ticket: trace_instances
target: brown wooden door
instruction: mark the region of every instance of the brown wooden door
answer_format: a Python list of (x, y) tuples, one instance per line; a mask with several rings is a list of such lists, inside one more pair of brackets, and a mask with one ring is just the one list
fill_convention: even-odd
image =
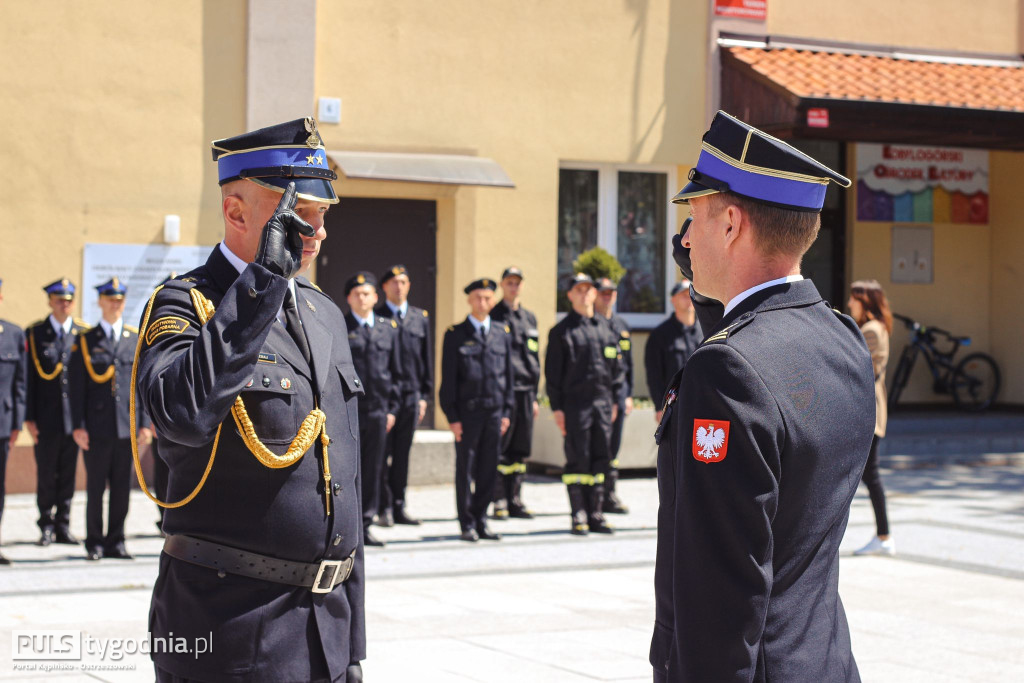
[[(434, 340), (436, 277), (436, 205), (435, 201), (344, 197), (326, 214), (325, 225), (327, 236), (322, 245), (316, 272), (317, 283), (344, 311), (348, 310), (344, 289), (346, 280), (359, 270), (367, 270), (379, 277), (387, 269), (396, 264), (404, 264), (408, 270), (411, 283), (409, 302), (430, 312), (431, 336)], [(421, 427), (432, 427), (433, 405), (432, 400)]]

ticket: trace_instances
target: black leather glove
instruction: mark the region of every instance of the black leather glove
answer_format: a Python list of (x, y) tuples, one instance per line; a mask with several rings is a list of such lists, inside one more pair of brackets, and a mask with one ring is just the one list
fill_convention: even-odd
[(690, 294), (693, 301), (698, 304), (715, 302), (716, 301), (699, 293), (693, 286), (693, 275), (690, 257), (690, 248), (684, 247), (682, 241), (682, 237), (687, 231), (692, 221), (692, 217), (688, 217), (682, 225), (678, 234), (674, 235), (672, 239), (673, 249), (673, 257), (684, 277), (691, 282)]
[(363, 683), (363, 676), (360, 662), (356, 662), (348, 666), (346, 674), (346, 679), (347, 683)]
[(296, 203), (295, 183), (291, 182), (287, 187), (274, 213), (264, 227), (254, 262), (276, 274), (288, 278), (294, 277), (300, 271), (303, 248), (301, 236), (312, 237), (317, 233), (314, 228), (303, 220), (292, 210)]

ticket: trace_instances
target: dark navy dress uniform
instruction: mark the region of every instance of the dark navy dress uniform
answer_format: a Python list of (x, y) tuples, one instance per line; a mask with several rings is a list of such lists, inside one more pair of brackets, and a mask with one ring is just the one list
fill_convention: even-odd
[[(723, 316), (722, 305), (691, 290), (701, 327), (709, 334), (668, 385), (664, 415), (658, 430), (659, 519), (656, 569), (656, 624), (650, 654), (655, 680), (677, 683), (720, 681), (852, 682), (860, 679), (851, 651), (849, 628), (838, 592), (838, 550), (874, 431), (874, 392), (871, 359), (856, 324), (824, 302), (811, 281), (781, 278), (744, 298)], [(709, 185), (727, 182), (731, 191), (751, 198), (765, 192), (789, 208), (820, 209), (824, 191), (817, 182), (791, 180), (794, 173), (821, 179), (843, 178), (774, 140), (720, 112), (705, 138), (714, 164), (701, 165), (679, 197), (683, 200), (715, 190)], [(720, 169), (722, 155), (737, 162), (742, 154), (747, 161), (733, 172)]]
[(650, 396), (659, 409), (666, 390), (667, 383), (678, 371), (684, 367), (687, 360), (701, 342), (702, 336), (696, 322), (692, 325), (684, 325), (673, 313), (655, 328), (651, 333), (646, 344), (644, 353), (646, 373)]
[(612, 423), (609, 450), (610, 460), (606, 485), (606, 493), (603, 511), (623, 513), (628, 511), (616, 494), (619, 463), (618, 456), (621, 446), (625, 417), (626, 398), (632, 397), (634, 388), (634, 377), (631, 332), (625, 319), (614, 313), (608, 320), (609, 325), (616, 336), (624, 372), (624, 385), (617, 399), (618, 408), (615, 419)]
[[(87, 551), (103, 551), (104, 555), (124, 553), (124, 523), (128, 512), (131, 479), (133, 474), (130, 413), (131, 377), (139, 330), (123, 323), (120, 333), (112, 327), (116, 339), (109, 335), (103, 325), (98, 325), (79, 335), (74, 348), (71, 362), (72, 412), (74, 429), (86, 429), (89, 435), (89, 449), (82, 453), (87, 475), (86, 535), (85, 544)], [(101, 296), (124, 295), (124, 285), (112, 280), (98, 288)], [(103, 532), (103, 494), (109, 484), (107, 532)], [(150, 423), (143, 410), (139, 410), (136, 417), (138, 426), (148, 427)]]
[[(189, 504), (167, 510), (162, 527), (167, 535), (151, 602), (149, 625), (153, 638), (213, 638), (208, 654), (153, 651), (158, 675), (205, 681), (347, 681), (348, 668), (366, 657), (357, 398), (364, 393), (348, 345), (344, 317), (332, 300), (302, 277), (294, 278), (294, 294), (287, 279), (253, 263), (239, 272), (219, 247), (212, 251), (205, 265), (165, 284), (154, 296), (148, 323), (142, 326), (137, 391), (160, 437), (160, 454), (169, 467), (168, 499), (175, 503), (190, 494), (201, 480), (219, 434), (215, 459), (204, 486)], [(243, 438), (244, 425), (230, 412), (238, 396), (243, 400), (257, 438), (276, 455), (285, 453), (305, 418), (317, 407), (326, 415), (327, 449), (319, 437), (296, 463), (272, 469), (256, 459)], [(334, 190), (296, 181), (300, 195), (330, 202)], [(204, 325), (195, 311), (194, 290), (214, 304), (215, 312)], [(248, 135), (272, 140), (246, 144), (257, 149), (273, 143), (273, 133), (304, 124), (301, 120)], [(318, 139), (295, 156), (325, 154)], [(278, 313), (299, 318), (295, 330), (279, 322)], [(298, 340), (301, 332), (311, 355), (308, 363)], [(247, 163), (275, 168), (272, 162), (258, 159)], [(240, 138), (213, 143), (223, 149)], [(292, 151), (283, 145), (271, 151)]]
[(6, 465), (10, 446), (10, 437), (13, 431), (20, 430), (25, 417), (26, 401), (26, 360), (25, 335), (21, 328), (5, 320), (0, 320), (0, 520), (4, 509)]
[[(345, 316), (349, 343), (356, 371), (362, 382), (365, 393), (359, 400), (359, 415), (362, 485), (362, 499), (364, 532), (371, 525), (378, 510), (387, 431), (387, 415), (396, 415), (399, 407), (400, 395), (398, 384), (395, 379), (400, 371), (401, 356), (397, 321), (369, 314), (375, 318), (372, 327), (359, 322), (350, 311)], [(367, 272), (361, 284), (352, 279), (345, 287), (376, 283)]]
[[(426, 310), (406, 303), (406, 309), (404, 313), (394, 311), (385, 300), (376, 307), (375, 312), (378, 316), (396, 320), (400, 329), (401, 361), (401, 370), (399, 378), (400, 402), (395, 424), (388, 434), (386, 447), (387, 459), (382, 470), (382, 483), (380, 512), (382, 517), (389, 517), (393, 508), (396, 519), (413, 521), (405, 512), (405, 493), (408, 480), (410, 453), (418, 420), (419, 400), (431, 401), (433, 394), (434, 367), (433, 344), (429, 314)], [(383, 274), (380, 280), (381, 287), (392, 276), (408, 273), (404, 266), (396, 265)]]
[[(56, 541), (77, 542), (69, 531), (70, 506), (74, 491), (79, 448), (73, 438), (73, 419), (71, 411), (70, 360), (75, 338), (89, 327), (83, 321), (73, 318), (69, 330), (58, 333), (53, 324), (53, 317), (49, 316), (27, 328), (29, 360), (27, 379), (27, 399), (25, 420), (36, 423), (39, 438), (34, 449), (37, 471), (37, 503), (40, 514), (38, 524), (43, 534), (43, 543), (50, 536), (56, 535)], [(47, 293), (70, 298), (74, 297), (75, 287), (66, 278), (43, 288)]]
[(464, 533), (473, 530), (480, 531), (486, 528), (486, 512), (492, 497), (500, 447), (502, 419), (510, 416), (513, 409), (513, 385), (511, 333), (505, 326), (490, 321), (489, 332), (482, 337), (468, 318), (463, 322), (448, 328), (443, 339), (442, 356), (442, 378), (439, 395), (440, 405), (449, 423), (462, 423), (462, 439), (456, 443), (456, 504), (460, 527)]
[(566, 459), (563, 481), (567, 486), (575, 532), (586, 532), (588, 526), (604, 528), (603, 513), (604, 485), (610, 462), (610, 443), (612, 423), (612, 406), (624, 399), (625, 372), (620, 353), (619, 340), (604, 317), (596, 314), (588, 318), (571, 310), (550, 332), (544, 367), (547, 391), (552, 411), (564, 411), (566, 433), (564, 444)]
[(507, 500), (507, 511), (514, 517), (532, 517), (521, 500), (521, 492), (527, 469), (525, 462), (531, 454), (534, 420), (533, 405), (536, 400), (541, 373), (539, 354), (539, 334), (535, 315), (523, 306), (513, 311), (503, 299), (490, 312), (492, 323), (509, 327), (511, 335), (514, 401), (509, 428), (503, 437), (498, 467), (500, 478), (495, 488), (495, 501)]

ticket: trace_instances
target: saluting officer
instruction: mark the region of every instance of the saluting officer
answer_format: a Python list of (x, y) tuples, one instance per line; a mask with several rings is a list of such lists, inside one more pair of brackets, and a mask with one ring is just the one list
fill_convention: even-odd
[(674, 312), (652, 331), (645, 346), (645, 366), (650, 396), (656, 407), (655, 421), (660, 423), (662, 415), (662, 408), (667, 382), (685, 365), (686, 361), (702, 340), (699, 328), (696, 324), (694, 307), (690, 299), (690, 281), (686, 278), (672, 286), (670, 299)]
[(570, 282), (568, 294), (573, 309), (550, 332), (545, 361), (546, 386), (555, 421), (563, 436), (566, 459), (563, 480), (567, 487), (571, 510), (571, 534), (586, 535), (588, 531), (611, 534), (613, 530), (606, 523), (603, 515), (604, 485), (609, 469), (611, 429), (617, 416), (620, 399), (624, 396), (625, 376), (618, 336), (612, 330), (606, 318), (595, 314), (594, 305), (597, 293), (592, 278), (583, 273), (577, 273)]
[(70, 506), (74, 491), (78, 454), (78, 447), (73, 437), (73, 421), (71, 412), (70, 357), (75, 338), (89, 326), (70, 315), (74, 305), (75, 286), (65, 277), (44, 287), (51, 312), (48, 317), (31, 325), (27, 331), (29, 355), (32, 365), (28, 372), (25, 426), (35, 442), (35, 457), (37, 468), (37, 503), (40, 514), (38, 524), (42, 534), (37, 544), (46, 546), (53, 542), (75, 545), (79, 542), (69, 529)]
[[(79, 335), (71, 358), (73, 437), (82, 450), (87, 476), (86, 536), (85, 543), (88, 560), (95, 561), (102, 557), (134, 559), (125, 547), (124, 524), (128, 511), (132, 466), (130, 400), (132, 370), (139, 330), (123, 322), (126, 287), (115, 277), (97, 287), (102, 317), (98, 325)], [(151, 441), (151, 431), (143, 410), (137, 416), (143, 443)], [(103, 534), (103, 494), (109, 482), (107, 534)]]
[(490, 317), (494, 323), (508, 326), (511, 332), (514, 402), (510, 426), (503, 436), (494, 496), (494, 512), (497, 519), (510, 517), (529, 519), (534, 518), (522, 500), (521, 493), (526, 474), (526, 459), (530, 457), (534, 421), (539, 411), (537, 392), (540, 378), (539, 337), (535, 315), (520, 304), (520, 297), (523, 275), (519, 268), (512, 266), (503, 271), (501, 283), (503, 299), (490, 310)]
[[(0, 521), (4, 510), (6, 466), (10, 445), (15, 442), (20, 431), (25, 415), (26, 397), (25, 335), (21, 328), (5, 320), (0, 320)], [(0, 565), (7, 565), (11, 562), (0, 553)], [(0, 304), (3, 300), (2, 289), (2, 280), (0, 280)]]
[(800, 260), (820, 230), (819, 214), (829, 181), (848, 188), (850, 181), (788, 145), (720, 111), (705, 134), (697, 165), (674, 202), (688, 203), (693, 220), (685, 234), (674, 238), (677, 260), (688, 279), (705, 339), (670, 383), (659, 434), (659, 511), (656, 571), (656, 626), (650, 654), (656, 681), (687, 682), (723, 681), (858, 682), (845, 612), (838, 594), (838, 551), (847, 523), (850, 505), (866, 461), (874, 429), (873, 363), (855, 322), (823, 301), (812, 282), (799, 275)]
[(212, 636), (213, 646), (205, 655), (154, 646), (157, 680), (248, 681), (361, 681), (365, 642), (362, 511), (360, 501), (357, 397), (364, 393), (350, 353), (343, 315), (331, 299), (299, 274), (308, 269), (325, 237), (324, 214), (337, 199), (330, 181), (334, 179), (313, 119), (307, 117), (212, 143), (220, 180), (225, 237), (201, 267), (168, 282), (154, 293), (143, 316), (137, 391), (160, 436), (160, 454), (169, 466), (168, 496), (172, 505), (164, 517), (165, 540), (148, 623), (154, 642)]
[(613, 422), (609, 450), (610, 462), (605, 485), (604, 512), (616, 514), (628, 514), (628, 509), (617, 496), (616, 491), (619, 464), (618, 455), (621, 445), (625, 418), (631, 414), (633, 409), (633, 365), (631, 332), (625, 320), (614, 312), (617, 299), (617, 286), (609, 277), (598, 278), (597, 285), (598, 294), (595, 303), (595, 309), (597, 313), (607, 319), (612, 330), (618, 339), (618, 346), (625, 372), (625, 383), (617, 402), (616, 416)]
[(400, 371), (400, 347), (398, 326), (396, 320), (374, 315), (374, 306), (377, 302), (376, 279), (372, 273), (362, 271), (351, 277), (345, 284), (346, 296), (351, 311), (345, 315), (350, 347), (356, 370), (362, 381), (365, 393), (359, 400), (359, 418), (362, 483), (363, 532), (365, 545), (383, 547), (385, 543), (373, 536), (369, 529), (378, 510), (382, 481), (381, 472), (385, 455), (386, 436), (394, 426), (399, 405), (400, 393), (396, 379)]
[(455, 480), (457, 513), (462, 532), (461, 540), (475, 542), (480, 539), (500, 540), (500, 535), (491, 531), (486, 524), (486, 513), (493, 494), (501, 439), (508, 429), (514, 402), (511, 339), (510, 328), (491, 320), (489, 312), (493, 305), (494, 281), (485, 278), (474, 281), (464, 288), (471, 312), (464, 322), (449, 327), (444, 336), (442, 352), (442, 378), (439, 395), (440, 404), (456, 440), (456, 465)]
[(391, 526), (395, 523), (409, 525), (419, 525), (420, 521), (409, 514), (406, 505), (406, 489), (408, 478), (410, 453), (416, 427), (424, 418), (430, 398), (433, 394), (433, 377), (434, 369), (433, 342), (428, 311), (407, 303), (411, 284), (407, 269), (401, 264), (390, 267), (381, 277), (380, 285), (386, 296), (386, 300), (375, 309), (376, 315), (396, 320), (400, 329), (401, 367), (399, 382), (401, 397), (395, 425), (388, 434), (385, 462), (382, 472), (382, 483), (379, 521), (382, 526)]

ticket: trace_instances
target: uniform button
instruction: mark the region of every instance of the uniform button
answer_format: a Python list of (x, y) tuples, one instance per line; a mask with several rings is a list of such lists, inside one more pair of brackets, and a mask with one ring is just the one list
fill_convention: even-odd
[(741, 315), (741, 319), (746, 319), (751, 317), (752, 313), (751, 312), (747, 312)]
[(264, 376), (262, 380), (262, 385), (265, 387), (269, 387), (271, 383), (270, 377)]
[(354, 381), (354, 385), (358, 387), (361, 386), (361, 383), (359, 379), (357, 379)]
[(115, 397), (115, 401), (118, 402), (120, 402), (120, 397)]
[(334, 537), (333, 541), (333, 545), (336, 546), (340, 544), (343, 539), (342, 535), (340, 534), (339, 534)]
[(120, 360), (115, 360), (115, 366), (120, 367), (121, 363)]
[(342, 487), (340, 483), (334, 483), (333, 486), (333, 490), (335, 494), (339, 493), (340, 492)]
[(257, 296), (257, 292), (254, 287), (250, 287), (248, 291), (250, 298), (256, 298)]
[(62, 397), (67, 398), (67, 393), (65, 392), (66, 393), (62, 393)]

